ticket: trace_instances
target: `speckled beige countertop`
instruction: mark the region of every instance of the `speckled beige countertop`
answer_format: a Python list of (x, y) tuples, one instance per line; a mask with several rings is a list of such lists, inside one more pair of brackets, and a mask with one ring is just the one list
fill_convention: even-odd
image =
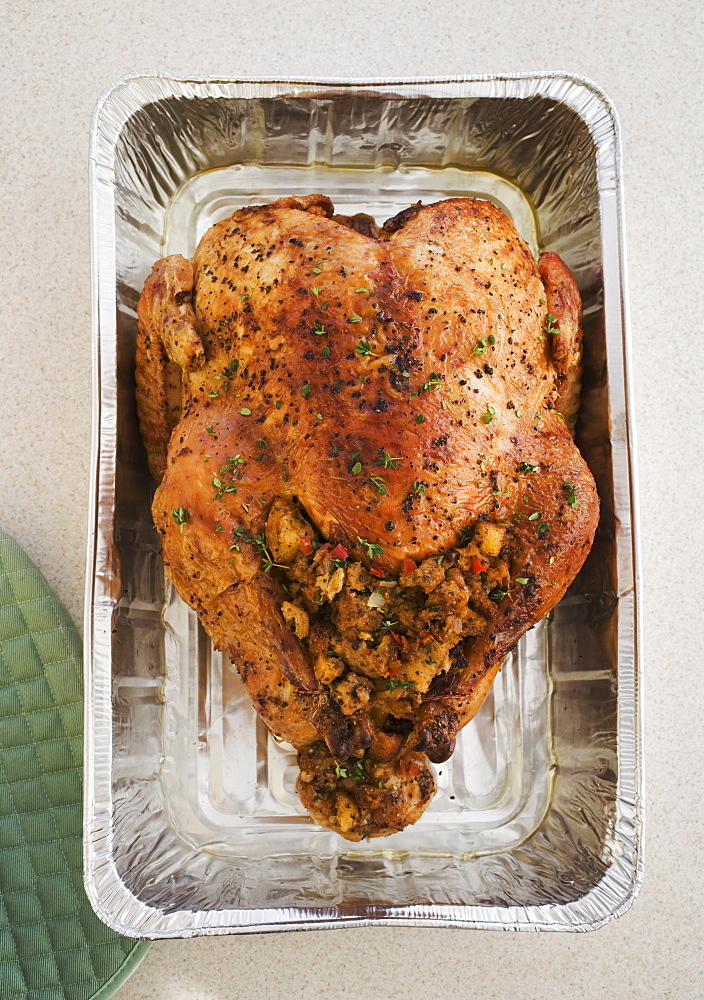
[(93, 105), (108, 82), (134, 69), (159, 68), (181, 75), (389, 76), (564, 69), (599, 82), (616, 104), (623, 125), (633, 358), (641, 488), (647, 787), (646, 885), (629, 913), (591, 935), (533, 934), (387, 928), (190, 940), (156, 944), (120, 994), (121, 1000), (254, 1000), (283, 997), (322, 1000), (441, 997), (520, 998), (703, 998), (702, 841), (704, 826), (701, 636), (704, 534), (704, 323), (702, 50), (704, 46), (701, 6), (696, 0), (657, 4), (572, 0), (550, 5), (529, 0), (390, 0), (198, 3), (149, 0), (116, 3), (4, 2), (0, 34), (3, 155), (0, 194), (3, 264), (1, 387), (0, 526), (24, 545), (79, 623), (82, 619), (91, 424), (88, 126)]

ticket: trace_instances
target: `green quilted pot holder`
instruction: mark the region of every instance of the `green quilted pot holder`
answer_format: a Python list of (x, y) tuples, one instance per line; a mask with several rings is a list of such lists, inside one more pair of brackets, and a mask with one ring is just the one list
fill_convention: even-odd
[(94, 913), (84, 891), (82, 877), (82, 736), (83, 726), (81, 642), (72, 621), (43, 578), (14, 540), (0, 531), (0, 1000), (84, 1000), (109, 997), (139, 964), (149, 944), (120, 937), (102, 923)]

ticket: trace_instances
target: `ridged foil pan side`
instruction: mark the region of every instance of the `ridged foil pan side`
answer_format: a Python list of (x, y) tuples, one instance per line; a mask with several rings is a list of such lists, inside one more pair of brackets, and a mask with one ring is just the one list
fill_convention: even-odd
[[(177, 80), (159, 73), (139, 73), (120, 80), (103, 95), (94, 112), (91, 148), (94, 298), (94, 468), (86, 599), (86, 721), (85, 876), (88, 893), (100, 917), (122, 933), (150, 937), (376, 924), (585, 930), (600, 926), (630, 906), (642, 879), (642, 764), (636, 587), (637, 505), (633, 464), (634, 436), (628, 382), (628, 329), (619, 126), (609, 101), (591, 82), (561, 73), (417, 80)], [(543, 655), (549, 671), (550, 796), (541, 819), (524, 839), (503, 848), (500, 830), (486, 832), (478, 854), (460, 826), (435, 826), (433, 850), (421, 839), (350, 846), (296, 819), (264, 818), (227, 847), (200, 845), (185, 835), (169, 788), (163, 729), (174, 692), (164, 631), (165, 592), (159, 545), (149, 514), (150, 484), (135, 423), (133, 365), (136, 299), (152, 262), (163, 253), (170, 216), (193, 195), (196, 219), (198, 179), (221, 169), (225, 196), (245, 168), (257, 171), (258, 187), (239, 191), (260, 202), (302, 170), (300, 184), (328, 182), (348, 203), (372, 193), (380, 204), (406, 193), (482, 183), (480, 174), (494, 178), (492, 191), (522, 191), (534, 214), (537, 245), (560, 253), (574, 271), (585, 301), (585, 371), (578, 441), (600, 486), (603, 522), (586, 566), (537, 639), (521, 653), (527, 666)], [(195, 630), (191, 652), (198, 659), (202, 645)], [(254, 842), (275, 845), (262, 854)], [(185, 227), (178, 239), (196, 238)]]

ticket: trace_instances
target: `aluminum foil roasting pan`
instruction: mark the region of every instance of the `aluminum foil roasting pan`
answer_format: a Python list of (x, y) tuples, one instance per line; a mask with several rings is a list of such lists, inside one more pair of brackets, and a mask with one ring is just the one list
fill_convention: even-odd
[[(607, 98), (588, 81), (559, 73), (421, 80), (183, 80), (149, 72), (130, 75), (108, 88), (93, 114), (91, 154), (94, 297), (94, 467), (86, 608), (86, 735), (85, 874), (88, 894), (102, 919), (121, 933), (149, 937), (377, 924), (583, 930), (598, 927), (630, 906), (642, 878), (642, 754), (640, 728), (634, 433), (629, 403), (627, 313), (618, 119)], [(382, 221), (412, 203), (462, 194), (489, 198), (510, 214), (533, 249), (559, 252), (577, 277), (585, 305), (585, 370), (578, 441), (598, 483), (603, 513), (596, 542), (582, 573), (548, 620), (530, 632), (508, 660), (479, 716), (463, 731), (455, 757), (438, 768), (439, 795), (418, 824), (387, 839), (352, 845), (312, 824), (294, 794), (295, 769), (291, 749), (269, 738), (227, 665), (214, 653), (195, 617), (165, 580), (149, 506), (153, 489), (136, 425), (133, 372), (137, 297), (154, 260), (170, 252), (190, 255), (205, 229), (240, 206), (313, 191), (328, 194), (345, 215), (364, 210)]]

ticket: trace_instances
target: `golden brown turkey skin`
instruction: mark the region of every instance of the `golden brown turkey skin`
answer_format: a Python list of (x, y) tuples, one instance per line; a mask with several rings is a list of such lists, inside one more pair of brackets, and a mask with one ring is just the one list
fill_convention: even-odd
[[(205, 233), (193, 258), (193, 296), (190, 300), (183, 257), (157, 262), (140, 301), (138, 355), (139, 411), (152, 469), (158, 470), (170, 423), (157, 417), (164, 406), (167, 358), (184, 366), (182, 412), (169, 441), (164, 475), (153, 502), (154, 521), (162, 535), (166, 568), (182, 597), (195, 608), (217, 647), (226, 650), (237, 666), (258, 710), (273, 733), (303, 748), (323, 738), (337, 761), (357, 758), (389, 737), (362, 710), (353, 712), (315, 672), (306, 639), (298, 638), (281, 615), (284, 578), (267, 543), (266, 522), (275, 500), (296, 504), (318, 540), (341, 544), (376, 575), (397, 578), (405, 563), (456, 550), (460, 531), (481, 521), (504, 526), (499, 560), (507, 582), (476, 603), (487, 625), (467, 642), (462, 664), (438, 663), (438, 683), (414, 701), (415, 723), (404, 743), (440, 762), (451, 754), (457, 732), (481, 706), (501, 661), (523, 633), (555, 605), (576, 575), (590, 547), (599, 515), (594, 481), (555, 405), (558, 399), (574, 414), (578, 395), (581, 302), (572, 275), (555, 254), (543, 255), (540, 269), (508, 218), (487, 201), (455, 199), (411, 210), (386, 227), (381, 240), (334, 221), (329, 199), (315, 195), (237, 212)], [(396, 816), (395, 829), (416, 818), (415, 805), (404, 822)], [(477, 586), (492, 582), (477, 569)], [(203, 346), (202, 357), (194, 347), (194, 330)]]

